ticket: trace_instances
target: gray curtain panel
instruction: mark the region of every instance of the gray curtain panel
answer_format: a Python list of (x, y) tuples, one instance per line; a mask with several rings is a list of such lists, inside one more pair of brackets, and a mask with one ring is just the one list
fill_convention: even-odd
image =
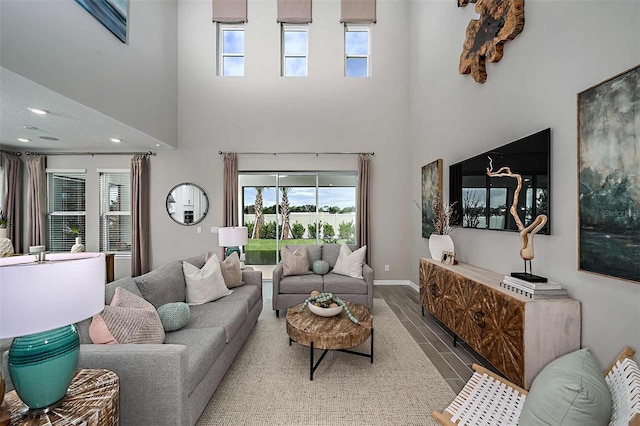
[(356, 233), (357, 243), (361, 246), (367, 245), (366, 255), (365, 259), (367, 264), (370, 264), (369, 259), (371, 258), (370, 221), (370, 156), (367, 154), (359, 154), (358, 162), (357, 201), (356, 213), (357, 215), (357, 228)]
[(131, 263), (131, 276), (135, 277), (150, 271), (149, 254), (149, 215), (150, 211), (149, 206), (149, 175), (147, 155), (134, 155), (131, 161), (131, 210), (132, 232)]
[(228, 23), (242, 23), (247, 22), (247, 0), (213, 0), (213, 22)]
[(27, 246), (42, 245), (46, 245), (46, 214), (47, 210), (46, 201), (46, 170), (45, 157), (41, 155), (32, 156), (27, 160), (28, 178), (28, 216), (29, 222)]
[(277, 4), (278, 14), (277, 22), (284, 23), (312, 23), (312, 0), (278, 0)]
[(237, 154), (233, 153), (226, 153), (224, 156), (223, 199), (224, 217), (224, 227), (238, 226), (238, 206), (239, 202), (238, 197), (238, 165)]
[(22, 242), (22, 181), (22, 163), (20, 159), (16, 154), (1, 153), (1, 163), (3, 166), (3, 177), (4, 185), (1, 210), (6, 213), (7, 217), (9, 218), (8, 237), (12, 242), (16, 253), (23, 253)]
[(376, 0), (341, 0), (341, 18), (340, 22), (345, 23), (376, 23)]

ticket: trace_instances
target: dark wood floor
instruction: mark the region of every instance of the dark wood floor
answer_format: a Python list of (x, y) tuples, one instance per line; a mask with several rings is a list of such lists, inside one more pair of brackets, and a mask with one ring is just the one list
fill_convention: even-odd
[(374, 297), (379, 297), (384, 299), (416, 342), (456, 393), (460, 391), (472, 374), (471, 365), (475, 363), (491, 368), (488, 363), (463, 342), (458, 341), (456, 347), (453, 346), (453, 338), (449, 331), (434, 317), (427, 310), (422, 317), (419, 301), (419, 293), (409, 286), (380, 286), (376, 285), (374, 289)]

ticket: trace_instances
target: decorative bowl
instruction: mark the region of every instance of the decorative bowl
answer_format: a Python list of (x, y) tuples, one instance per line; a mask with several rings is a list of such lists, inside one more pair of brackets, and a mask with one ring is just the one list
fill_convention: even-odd
[(342, 312), (344, 306), (340, 306), (332, 308), (326, 308), (318, 307), (312, 304), (313, 303), (308, 303), (308, 308), (315, 314), (319, 316), (326, 317), (330, 317), (335, 316)]

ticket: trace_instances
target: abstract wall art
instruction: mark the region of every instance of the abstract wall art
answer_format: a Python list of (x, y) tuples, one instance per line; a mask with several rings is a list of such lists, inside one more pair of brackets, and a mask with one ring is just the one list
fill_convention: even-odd
[(640, 65), (577, 94), (578, 110), (579, 236), (579, 269), (633, 281), (640, 282)]
[(433, 207), (437, 204), (442, 206), (442, 190), (443, 160), (439, 159), (422, 167), (421, 171), (422, 183), (422, 203), (421, 207), (422, 215), (422, 238), (429, 238), (434, 231), (434, 226), (433, 221), (435, 216)]
[(76, 2), (92, 15), (118, 38), (124, 43), (127, 43), (127, 25), (129, 0), (76, 0)]

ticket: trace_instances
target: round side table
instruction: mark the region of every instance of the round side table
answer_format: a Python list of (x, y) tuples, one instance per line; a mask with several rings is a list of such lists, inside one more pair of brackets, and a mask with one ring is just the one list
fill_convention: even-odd
[(73, 424), (81, 424), (89, 426), (118, 426), (120, 418), (119, 413), (119, 380), (117, 375), (112, 371), (100, 369), (80, 369), (74, 377), (67, 393), (67, 398), (60, 407), (55, 408), (51, 412), (35, 417), (24, 417), (17, 411), (24, 405), (14, 390), (4, 395), (4, 406), (10, 414), (10, 425), (31, 426), (49, 425), (58, 426)]

